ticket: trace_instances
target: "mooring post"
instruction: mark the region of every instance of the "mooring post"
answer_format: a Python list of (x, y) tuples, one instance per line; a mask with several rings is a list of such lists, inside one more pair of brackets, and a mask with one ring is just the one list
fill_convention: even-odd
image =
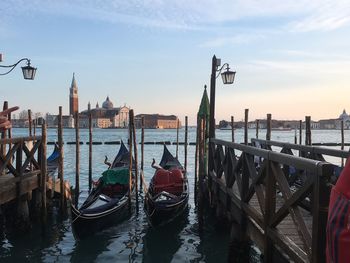
[(60, 206), (61, 214), (63, 214), (65, 213), (64, 209), (65, 203), (64, 184), (64, 179), (63, 160), (63, 137), (62, 118), (62, 106), (59, 106), (58, 126), (58, 140), (59, 154), (58, 165), (59, 163), (58, 170), (58, 176), (60, 180)]
[(33, 135), (36, 136), (36, 125), (37, 127), (36, 117), (33, 121)]
[(295, 127), (294, 141), (294, 144), (297, 144), (297, 128)]
[(199, 132), (198, 139), (199, 143), (198, 150), (198, 157), (199, 161), (198, 174), (199, 179), (198, 184), (198, 202), (197, 200), (198, 208), (198, 215), (199, 231), (202, 232), (203, 230), (203, 197), (204, 193), (203, 184), (205, 169), (205, 165), (204, 156), (205, 152), (206, 128), (206, 121), (205, 117), (200, 119), (199, 118), (198, 124), (199, 122)]
[(75, 182), (75, 201), (76, 207), (78, 204), (79, 195), (80, 189), (80, 184), (79, 180), (80, 170), (80, 144), (79, 125), (79, 114), (77, 111), (74, 116), (75, 130), (76, 148), (76, 163)]
[(260, 138), (259, 137), (259, 119), (257, 119), (256, 122), (256, 139)]
[(144, 125), (145, 127), (144, 122), (144, 116), (142, 116), (141, 121), (141, 165), (140, 182), (140, 190), (142, 190), (143, 184), (142, 186), (143, 179), (142, 181), (142, 176), (144, 168)]
[(185, 116), (185, 149), (184, 149), (185, 151), (184, 156), (185, 154), (184, 168), (187, 173), (187, 153), (188, 137), (188, 116)]
[(301, 146), (302, 142), (302, 120), (300, 120), (299, 123), (299, 143)]
[[(2, 144), (1, 147), (1, 154), (4, 158), (5, 157), (7, 152), (6, 147), (7, 149), (6, 144)], [(3, 110), (7, 110), (8, 108), (8, 102), (6, 101), (4, 101), (3, 108)], [(1, 137), (2, 139), (6, 139), (6, 131), (5, 131), (1, 133)], [(4, 169), (2, 174), (5, 174), (5, 169)]]
[[(344, 122), (345, 121), (341, 120), (341, 150), (344, 150)], [(344, 158), (342, 158), (341, 161), (341, 166), (344, 167)]]
[(44, 224), (46, 221), (47, 209), (46, 196), (46, 192), (47, 172), (47, 131), (46, 122), (42, 123), (42, 129), (41, 156), (40, 155), (41, 162), (41, 187), (42, 207), (42, 217)]
[(29, 135), (31, 138), (32, 134), (32, 116), (31, 111), (32, 110), (28, 109), (28, 125)]
[(271, 120), (272, 116), (271, 114), (267, 114), (267, 119), (266, 134), (266, 140), (271, 140)]
[(245, 109), (245, 119), (244, 134), (244, 144), (246, 144), (247, 146), (248, 142), (248, 117), (249, 109)]
[(305, 127), (306, 132), (305, 139), (305, 145), (310, 145), (312, 144), (311, 139), (311, 118), (310, 116), (306, 116), (305, 118), (305, 122), (306, 128)]
[(91, 191), (92, 187), (92, 115), (90, 110), (89, 112), (89, 191)]
[(131, 204), (132, 186), (132, 180), (133, 166), (132, 147), (133, 142), (132, 133), (132, 124), (133, 114), (133, 110), (130, 110), (129, 113), (129, 193), (128, 197), (129, 205), (129, 211), (131, 214)]
[(232, 138), (232, 142), (236, 141), (235, 140), (235, 137), (234, 132), (235, 134), (234, 129), (234, 116), (231, 116), (231, 128)]
[(326, 230), (328, 214), (328, 208), (330, 197), (331, 187), (329, 183), (329, 179), (333, 173), (333, 169), (331, 164), (321, 163), (321, 161), (318, 165), (317, 173), (315, 177), (315, 182), (313, 188), (313, 194), (312, 219), (313, 217), (312, 226), (312, 253), (311, 262), (318, 262), (322, 263), (326, 261)]
[(133, 141), (134, 151), (135, 169), (135, 181), (136, 203), (136, 207), (138, 213), (138, 178), (139, 174), (138, 167), (138, 155), (136, 137), (136, 131), (134, 119), (134, 114), (132, 110), (131, 121), (132, 125)]
[(178, 154), (179, 140), (179, 120), (177, 116), (177, 130), (176, 145), (176, 159), (178, 159)]
[(197, 200), (198, 182), (198, 164), (199, 146), (199, 141), (200, 123), (200, 119), (197, 115), (197, 120), (196, 135), (196, 139), (195, 156), (195, 169), (194, 176), (195, 174), (194, 183), (194, 199), (196, 206), (197, 204)]

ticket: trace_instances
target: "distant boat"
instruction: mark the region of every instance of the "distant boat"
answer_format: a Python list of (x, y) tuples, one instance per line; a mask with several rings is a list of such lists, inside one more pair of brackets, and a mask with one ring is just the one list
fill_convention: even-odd
[(292, 128), (284, 127), (279, 127), (277, 128), (273, 128), (270, 130), (275, 131), (292, 131)]

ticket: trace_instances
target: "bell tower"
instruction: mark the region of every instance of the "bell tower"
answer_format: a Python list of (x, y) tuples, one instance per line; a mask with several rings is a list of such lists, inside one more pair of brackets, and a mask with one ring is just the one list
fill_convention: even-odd
[(69, 108), (69, 114), (73, 116), (75, 115), (75, 113), (79, 112), (78, 105), (78, 90), (75, 78), (75, 74), (73, 72), (72, 84), (71, 82), (70, 92), (69, 101), (70, 99)]

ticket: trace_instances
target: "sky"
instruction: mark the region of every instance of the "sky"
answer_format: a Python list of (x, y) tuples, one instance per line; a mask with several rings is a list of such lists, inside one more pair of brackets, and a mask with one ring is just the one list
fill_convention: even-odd
[(249, 109), (249, 120), (266, 117), (266, 113), (271, 113), (273, 119), (304, 119), (308, 114), (313, 120), (337, 118), (345, 108), (350, 113), (350, 0), (267, 0), (263, 1), (255, 0), (111, 0), (0, 0), (0, 53), (4, 54), (0, 65), (10, 65), (25, 57), (31, 59), (32, 65), (38, 68), (35, 81), (24, 80), (19, 66), (10, 74), (0, 77), (0, 104), (7, 100), (10, 106), (17, 105), (23, 110), (30, 109), (34, 112), (57, 114), (59, 105), (63, 107), (63, 114), (69, 114), (69, 89), (74, 71), (78, 87), (80, 111), (85, 110), (89, 101), (94, 106), (97, 102), (101, 105), (108, 95), (115, 107), (126, 105), (134, 109), (135, 113), (177, 114), (184, 122), (184, 116), (189, 116), (189, 124), (195, 124), (197, 111), (205, 85), (210, 85), (211, 61), (214, 54), (236, 72), (234, 85), (223, 85), (220, 76), (216, 81), (216, 120), (230, 120), (230, 115), (241, 121), (244, 117), (244, 109)]

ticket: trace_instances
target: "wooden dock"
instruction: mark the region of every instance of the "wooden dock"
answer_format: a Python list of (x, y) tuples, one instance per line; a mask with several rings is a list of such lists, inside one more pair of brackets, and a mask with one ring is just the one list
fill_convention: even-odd
[[(331, 179), (334, 174), (335, 165), (325, 162), (323, 155), (329, 155), (334, 157), (345, 158), (349, 157), (349, 152), (324, 148), (253, 139), (254, 146), (239, 144), (210, 138), (209, 150), (213, 158), (208, 160), (209, 174), (198, 175), (202, 180), (207, 181), (208, 200), (215, 209), (218, 216), (227, 218), (232, 224), (233, 232), (239, 232), (238, 237), (243, 239), (248, 238), (254, 242), (264, 254), (264, 262), (291, 262), (325, 262), (326, 228), (329, 198), (331, 186)], [(301, 157), (293, 155), (293, 151), (298, 153)], [(270, 148), (282, 149), (273, 151)]]

